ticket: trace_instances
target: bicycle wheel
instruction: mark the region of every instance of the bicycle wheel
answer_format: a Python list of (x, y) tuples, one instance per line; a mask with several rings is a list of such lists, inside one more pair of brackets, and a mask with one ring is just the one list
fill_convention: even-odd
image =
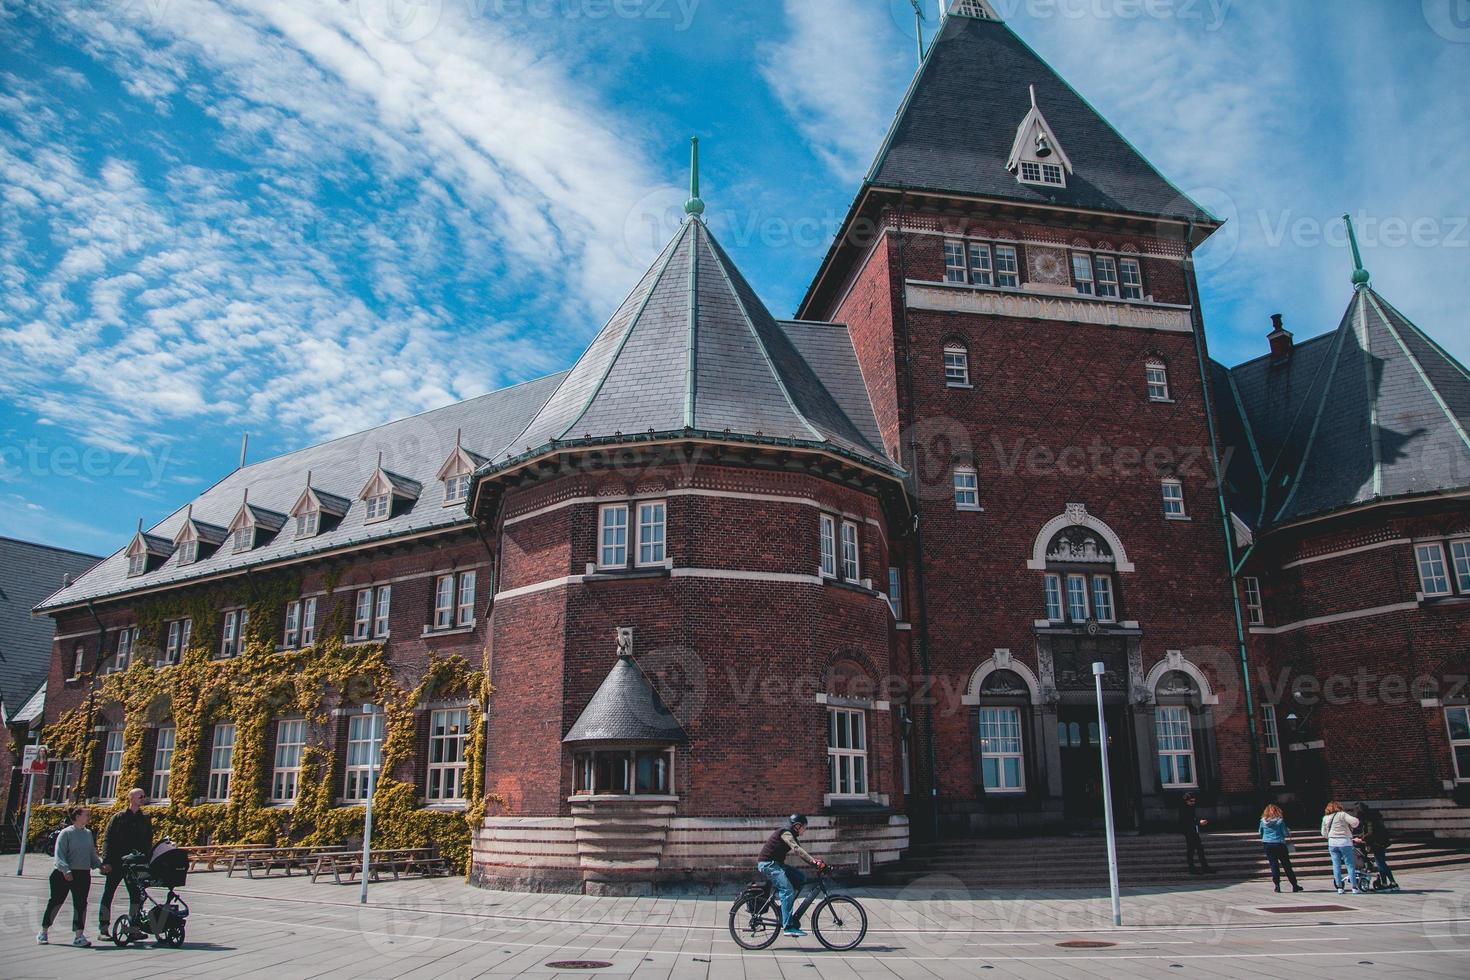
[(780, 934), (779, 919), (764, 918), (761, 914), (769, 903), (757, 898), (742, 897), (731, 908), (729, 918), (729, 931), (735, 942), (744, 949), (753, 950), (765, 949), (774, 943)]
[(845, 951), (856, 947), (864, 938), (867, 927), (866, 912), (854, 898), (838, 895), (828, 897), (817, 906), (812, 916), (812, 924), (816, 937), (823, 946), (833, 951)]

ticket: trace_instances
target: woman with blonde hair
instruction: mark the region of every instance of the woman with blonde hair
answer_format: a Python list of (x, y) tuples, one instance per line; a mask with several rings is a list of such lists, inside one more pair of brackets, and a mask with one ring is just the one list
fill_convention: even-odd
[(1261, 816), (1259, 830), (1265, 853), (1270, 865), (1273, 883), (1276, 892), (1280, 892), (1280, 880), (1283, 870), (1289, 881), (1293, 892), (1299, 892), (1304, 890), (1297, 880), (1290, 858), (1290, 846), (1287, 841), (1290, 833), (1280, 807), (1273, 803), (1266, 806)]
[(1329, 852), (1332, 861), (1334, 882), (1338, 894), (1344, 894), (1343, 868), (1346, 868), (1346, 877), (1353, 894), (1361, 894), (1356, 875), (1354, 856), (1353, 833), (1360, 823), (1358, 819), (1345, 811), (1335, 799), (1327, 804), (1321, 826), (1321, 835), (1326, 838)]

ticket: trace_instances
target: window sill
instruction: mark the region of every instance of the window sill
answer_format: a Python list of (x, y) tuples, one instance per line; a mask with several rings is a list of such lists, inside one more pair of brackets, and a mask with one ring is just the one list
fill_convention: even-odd
[(1470, 596), (1449, 594), (1435, 595), (1425, 595), (1421, 593), (1418, 597), (1418, 604), (1424, 608), (1448, 606), (1456, 606), (1470, 604)]
[(1165, 514), (1164, 516), (1166, 520), (1182, 522), (1187, 522), (1193, 519), (1188, 515), (1175, 515)]
[(1148, 401), (1153, 404), (1175, 404), (1175, 399), (1171, 398), (1149, 398)]
[(567, 803), (614, 802), (677, 802), (680, 798), (676, 795), (648, 794), (576, 794), (567, 798)]
[(966, 390), (973, 390), (974, 386), (972, 383), (946, 382), (946, 387), (951, 389)]
[(584, 584), (615, 581), (666, 578), (670, 576), (670, 568), (664, 565), (623, 568), (599, 568), (589, 565), (588, 570), (581, 579)]
[(959, 505), (957, 504), (955, 508), (957, 512), (982, 513), (984, 512), (984, 507), (977, 505)]
[(420, 805), (422, 809), (436, 812), (463, 812), (467, 807), (467, 801), (462, 800), (456, 801), (435, 801), (431, 802), (420, 800)]
[(446, 508), (453, 507), (463, 507), (466, 503), (466, 499), (457, 499), (451, 500), (447, 499), (443, 502), (442, 506)]
[(833, 577), (823, 576), (823, 584), (866, 595), (882, 595), (865, 580), (854, 581)]
[(454, 627), (437, 629), (425, 626), (421, 634), (422, 638), (442, 636), (462, 635), (472, 633), (475, 628), (475, 623), (469, 623), (471, 624)]
[(373, 637), (358, 639), (344, 636), (342, 640), (343, 646), (352, 647), (362, 646), (377, 643), (386, 643), (390, 637)]

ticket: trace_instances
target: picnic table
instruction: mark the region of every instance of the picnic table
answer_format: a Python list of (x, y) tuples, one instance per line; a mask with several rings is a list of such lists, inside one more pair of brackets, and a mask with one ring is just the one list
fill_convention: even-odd
[(228, 861), (233, 854), (250, 849), (258, 849), (267, 845), (249, 844), (202, 844), (191, 846), (184, 846), (189, 858), (191, 872), (212, 871), (220, 870), (218, 865)]
[(306, 870), (316, 856), (338, 848), (318, 845), (314, 846), (299, 846), (253, 846), (236, 849), (228, 855), (228, 876), (232, 876), (237, 868), (243, 870), (248, 878), (255, 878), (255, 871), (262, 871), (267, 878), (273, 869), (280, 868), (289, 877), (294, 869)]
[[(426, 876), (449, 874), (448, 862), (432, 847), (420, 848), (404, 848), (376, 849), (372, 851), (368, 873), (375, 882), (383, 871), (391, 871), (395, 880), (403, 873), (417, 873)], [(349, 882), (363, 871), (361, 850), (331, 850), (319, 853), (312, 858), (312, 881), (316, 882), (323, 873), (331, 872), (336, 883), (342, 884), (344, 874)]]

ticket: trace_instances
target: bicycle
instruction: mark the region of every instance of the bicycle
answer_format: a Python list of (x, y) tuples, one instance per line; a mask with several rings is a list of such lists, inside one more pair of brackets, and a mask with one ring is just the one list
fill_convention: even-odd
[[(801, 919), (819, 896), (824, 896), (812, 912), (812, 929), (818, 941), (829, 950), (844, 951), (855, 948), (865, 937), (867, 926), (866, 911), (853, 897), (833, 892), (828, 884), (829, 870), (822, 867), (816, 876), (806, 882), (798, 893), (808, 892), (804, 901), (793, 909), (792, 924), (799, 926)], [(763, 877), (746, 887), (730, 908), (729, 931), (735, 942), (747, 951), (765, 949), (774, 943), (782, 931), (779, 901), (772, 884)]]

